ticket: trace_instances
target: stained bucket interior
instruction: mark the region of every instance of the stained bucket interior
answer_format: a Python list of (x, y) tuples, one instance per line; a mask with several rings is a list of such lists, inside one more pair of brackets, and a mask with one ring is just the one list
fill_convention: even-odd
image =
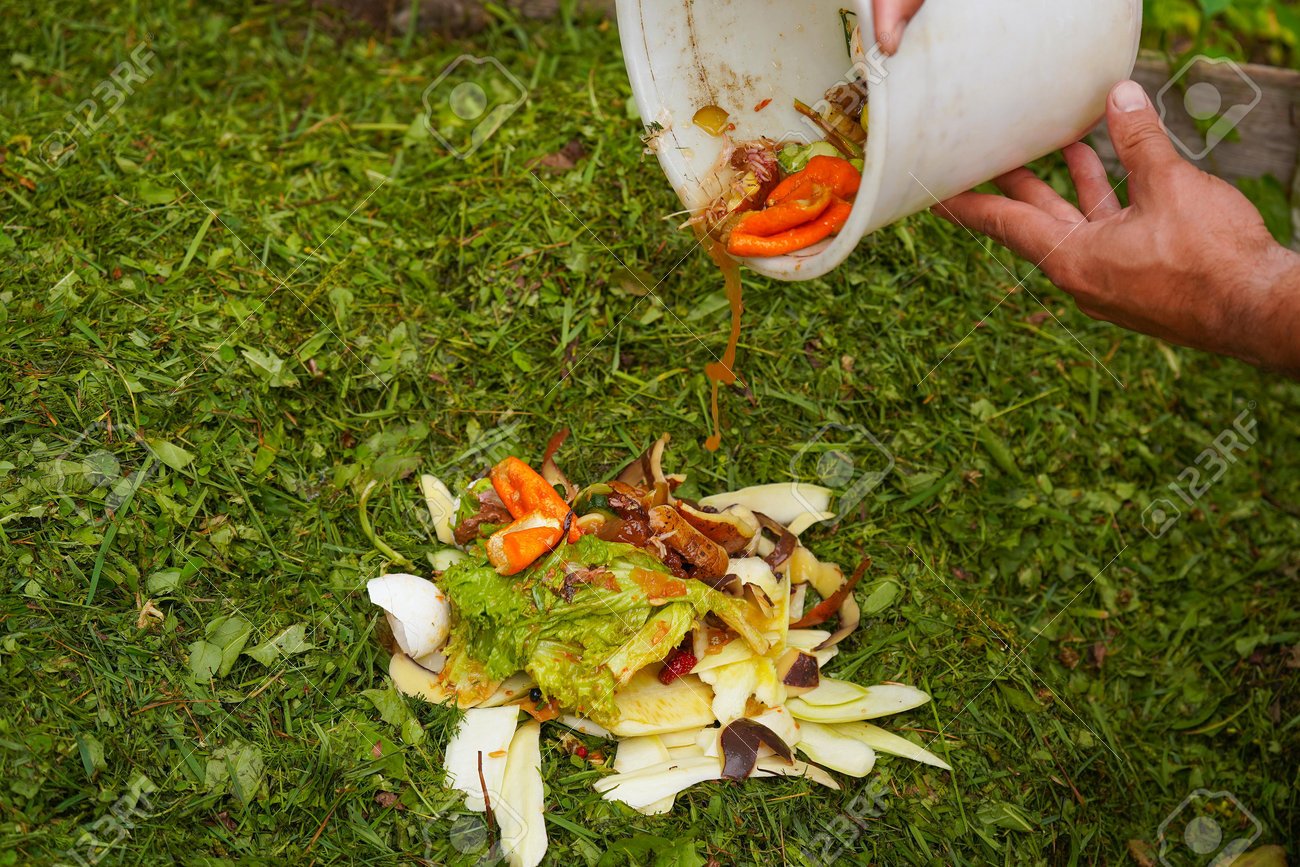
[[(664, 173), (688, 210), (706, 206), (719, 191), (714, 175), (724, 142), (691, 122), (699, 108), (714, 105), (728, 112), (733, 142), (755, 139), (810, 141), (821, 136), (794, 108), (795, 99), (814, 106), (832, 84), (863, 77), (869, 84), (869, 118), (863, 179), (850, 219), (839, 234), (793, 255), (743, 260), (752, 270), (782, 280), (805, 280), (827, 273), (846, 259), (864, 235), (1079, 139), (1103, 116), (1108, 89), (1132, 72), (1141, 28), (1141, 0), (1050, 0), (1029, 5), (1020, 0), (928, 0), (906, 29), (898, 55), (886, 58), (873, 46), (870, 2), (761, 0), (701, 3), (684, 0), (618, 0), (618, 18), (626, 64), (643, 122), (657, 130), (652, 143)], [(844, 11), (866, 37), (854, 56), (847, 42)]]
[[(734, 128), (729, 134), (734, 142), (760, 138), (807, 142), (819, 138), (814, 126), (794, 109), (794, 100), (815, 105), (829, 86), (849, 75), (852, 65), (843, 21), (863, 23), (864, 32), (871, 32), (870, 11), (841, 13), (846, 4), (839, 1), (795, 4), (775, 0), (723, 3), (660, 2), (654, 0), (624, 0), (617, 5), (624, 49), (643, 121), (661, 128), (652, 143), (668, 178), (686, 208), (693, 210), (706, 206), (718, 191), (712, 176), (723, 146), (722, 140), (691, 122), (696, 110), (707, 105), (725, 109)], [(780, 279), (805, 279), (815, 274), (803, 269), (835, 240), (829, 239), (796, 255), (745, 261), (750, 268)], [(869, 193), (864, 184), (859, 201)]]

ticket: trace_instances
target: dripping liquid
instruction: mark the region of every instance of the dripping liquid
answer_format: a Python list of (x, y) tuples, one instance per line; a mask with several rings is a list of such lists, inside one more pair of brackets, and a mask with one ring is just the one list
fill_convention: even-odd
[(713, 432), (705, 442), (705, 449), (715, 452), (721, 445), (721, 434), (719, 410), (719, 390), (721, 385), (730, 385), (736, 382), (735, 364), (743, 310), (743, 289), (741, 281), (739, 263), (728, 256), (719, 242), (712, 240), (709, 247), (710, 255), (721, 270), (725, 279), (725, 290), (732, 316), (729, 337), (722, 359), (706, 364), (704, 370), (711, 383), (711, 412)]

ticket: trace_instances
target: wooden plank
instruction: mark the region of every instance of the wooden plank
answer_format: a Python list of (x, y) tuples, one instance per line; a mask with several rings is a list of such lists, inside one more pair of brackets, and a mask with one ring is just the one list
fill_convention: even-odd
[[(1173, 73), (1162, 57), (1143, 54), (1132, 77), (1142, 84), (1158, 107), (1164, 105), (1164, 120), (1174, 140), (1182, 144), (1181, 151), (1194, 161), (1200, 168), (1231, 181), (1272, 174), (1290, 189), (1300, 164), (1300, 73), (1261, 65), (1243, 64), (1235, 66), (1199, 61), (1187, 68), (1179, 80), (1169, 87)], [(1185, 94), (1195, 85), (1204, 85), (1191, 97), (1206, 96), (1220, 98), (1222, 112), (1239, 105), (1244, 114), (1235, 126), (1236, 133), (1211, 148), (1185, 107)], [(1112, 174), (1123, 175), (1103, 122), (1093, 135), (1093, 142)]]

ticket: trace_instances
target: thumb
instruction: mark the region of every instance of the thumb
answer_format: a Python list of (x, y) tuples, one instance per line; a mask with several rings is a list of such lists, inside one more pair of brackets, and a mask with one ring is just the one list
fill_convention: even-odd
[(1131, 184), (1141, 188), (1145, 178), (1162, 169), (1182, 162), (1161, 122), (1157, 112), (1143, 88), (1136, 81), (1126, 80), (1118, 84), (1111, 90), (1107, 104), (1107, 118), (1110, 137), (1122, 165), (1132, 176)]
[(893, 55), (898, 49), (903, 31), (922, 6), (924, 0), (873, 0), (873, 18), (875, 25), (876, 39), (882, 51), (887, 55)]

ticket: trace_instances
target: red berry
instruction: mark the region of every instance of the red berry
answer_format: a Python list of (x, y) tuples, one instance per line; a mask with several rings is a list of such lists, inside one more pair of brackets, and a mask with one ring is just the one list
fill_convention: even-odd
[(588, 749), (584, 746), (580, 745), (574, 750), (574, 754), (576, 755), (581, 759), (585, 759), (588, 755)]
[(669, 685), (677, 678), (690, 672), (697, 663), (696, 657), (689, 652), (679, 648), (673, 651), (667, 658), (658, 676), (659, 681), (665, 685)]

